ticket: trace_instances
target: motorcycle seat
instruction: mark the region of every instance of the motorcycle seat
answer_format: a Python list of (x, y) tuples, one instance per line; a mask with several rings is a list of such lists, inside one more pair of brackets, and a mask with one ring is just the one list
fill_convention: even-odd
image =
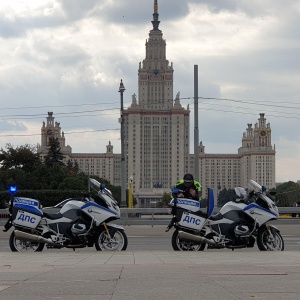
[(209, 217), (209, 220), (218, 221), (216, 220), (221, 220), (223, 217), (224, 216), (220, 213), (215, 214), (217, 215), (213, 215)]
[(44, 217), (48, 218), (49, 219), (54, 220), (62, 218), (64, 216), (60, 213), (51, 213), (43, 212)]
[(194, 214), (201, 217), (206, 218), (207, 218), (207, 214), (203, 212), (200, 210), (192, 213)]

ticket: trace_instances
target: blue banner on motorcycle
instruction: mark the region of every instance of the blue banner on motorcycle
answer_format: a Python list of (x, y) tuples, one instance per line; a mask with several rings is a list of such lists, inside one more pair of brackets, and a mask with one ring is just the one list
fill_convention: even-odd
[(39, 201), (34, 199), (21, 197), (15, 197), (13, 201), (13, 205), (20, 204), (36, 207), (38, 208), (39, 206)]

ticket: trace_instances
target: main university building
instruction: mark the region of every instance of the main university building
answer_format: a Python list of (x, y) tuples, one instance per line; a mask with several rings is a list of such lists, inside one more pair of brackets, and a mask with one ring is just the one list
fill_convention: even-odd
[[(139, 63), (138, 76), (138, 97), (134, 94), (129, 108), (124, 110), (123, 115), (125, 141), (126, 173), (126, 183), (132, 175), (133, 181), (134, 196), (137, 201), (137, 207), (149, 207), (154, 202), (160, 200), (164, 192), (170, 192), (173, 185), (187, 173), (194, 173), (194, 154), (189, 154), (190, 144), (190, 112), (189, 107), (185, 108), (180, 104), (179, 92), (174, 98), (173, 91), (173, 64), (166, 59), (166, 42), (159, 27), (157, 0), (155, 0), (153, 18), (152, 23), (153, 27), (146, 42), (146, 55), (144, 61)], [(263, 185), (270, 187), (275, 187), (275, 150), (271, 143), (271, 128), (265, 117), (264, 113), (260, 113), (258, 121), (254, 126), (248, 124), (246, 130), (243, 134), (241, 147), (237, 150), (237, 154), (206, 154), (203, 142), (199, 144), (199, 180), (202, 184), (203, 196), (204, 198), (207, 187), (213, 188), (216, 194), (223, 188), (233, 188), (237, 186), (247, 187), (248, 179), (253, 179)], [(59, 123), (54, 121), (53, 113), (48, 111), (48, 116), (41, 129), (41, 145), (38, 145), (38, 153), (45, 156), (48, 151), (47, 146), (50, 137), (58, 138), (65, 161), (77, 162), (82, 171), (110, 181), (112, 185), (121, 186), (121, 154), (113, 154), (113, 144), (108, 141), (105, 153), (72, 153), (72, 148), (65, 143), (65, 137)]]

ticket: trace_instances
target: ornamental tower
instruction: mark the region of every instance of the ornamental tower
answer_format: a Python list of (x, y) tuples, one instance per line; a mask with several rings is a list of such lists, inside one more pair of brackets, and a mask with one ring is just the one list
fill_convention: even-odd
[(130, 107), (124, 111), (125, 140), (126, 142), (125, 149), (127, 161), (127, 183), (129, 176), (133, 175), (134, 193), (135, 197), (138, 201), (138, 206), (150, 206), (153, 201), (159, 201), (163, 192), (170, 192), (172, 186), (188, 171), (189, 159), (189, 110), (182, 107), (180, 103), (180, 93), (178, 92), (175, 99), (173, 99), (173, 66), (166, 58), (166, 42), (163, 38), (162, 32), (159, 27), (158, 1), (154, 0), (154, 10), (152, 23), (153, 27), (150, 31), (148, 40), (146, 40), (145, 48), (146, 50), (145, 59), (139, 63), (138, 76), (138, 97), (134, 94), (132, 97), (132, 102)]
[(266, 123), (265, 113), (260, 113), (260, 118), (259, 118), (253, 129), (252, 124), (248, 124), (246, 131), (243, 135), (242, 142), (242, 147), (239, 148), (238, 152), (241, 157), (241, 161), (240, 176), (241, 186), (247, 186), (248, 179), (253, 179), (263, 185), (267, 185), (269, 187), (275, 187), (275, 156), (276, 152), (271, 143), (271, 130), (270, 123)]
[(54, 122), (53, 112), (48, 112), (47, 120), (46, 124), (44, 121), (41, 130), (41, 143), (37, 148), (37, 152), (41, 154), (46, 154), (48, 153), (48, 149), (49, 139), (52, 137), (58, 140), (60, 144), (61, 152), (66, 155), (71, 153), (72, 151), (71, 147), (70, 146), (65, 144), (65, 136), (63, 131), (61, 131), (60, 123), (58, 122)]
[(153, 22), (152, 20), (153, 28), (149, 34), (149, 38), (146, 42), (146, 56), (142, 63), (139, 64), (138, 77), (139, 75), (139, 103), (141, 108), (153, 110), (162, 109), (170, 110), (173, 106), (173, 64), (169, 65), (169, 62), (166, 58), (166, 42), (163, 38), (162, 31), (158, 29), (160, 21), (158, 21), (158, 5), (156, 0), (154, 4)]

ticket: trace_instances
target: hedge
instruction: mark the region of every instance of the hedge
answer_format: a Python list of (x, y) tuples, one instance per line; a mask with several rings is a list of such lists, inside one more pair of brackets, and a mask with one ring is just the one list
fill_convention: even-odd
[(0, 191), (0, 208), (5, 208), (5, 203), (6, 203), (10, 200), (12, 196), (15, 197), (22, 197), (31, 198), (39, 200), (41, 205), (44, 207), (53, 206), (66, 199), (74, 197), (82, 197), (85, 191), (71, 190), (21, 190), (12, 195), (7, 191)]

